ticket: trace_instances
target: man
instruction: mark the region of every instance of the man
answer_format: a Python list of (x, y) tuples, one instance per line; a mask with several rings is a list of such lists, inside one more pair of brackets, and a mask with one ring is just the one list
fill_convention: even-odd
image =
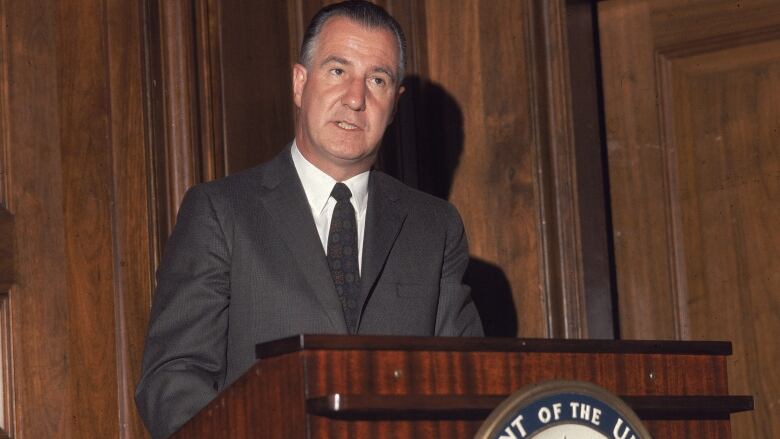
[(371, 171), (383, 133), (390, 122), (402, 89), (405, 43), (400, 27), (384, 10), (366, 2), (346, 2), (324, 8), (315, 16), (305, 34), (299, 63), (293, 67), (293, 92), (298, 114), (295, 141), (271, 162), (218, 181), (197, 186), (187, 192), (161, 264), (136, 400), (141, 415), (155, 438), (167, 437), (253, 364), (255, 344), (301, 333), (472, 336), (482, 335), (481, 324), (467, 287), (460, 283), (469, 258), (461, 219), (451, 204), (414, 190), (379, 172)]

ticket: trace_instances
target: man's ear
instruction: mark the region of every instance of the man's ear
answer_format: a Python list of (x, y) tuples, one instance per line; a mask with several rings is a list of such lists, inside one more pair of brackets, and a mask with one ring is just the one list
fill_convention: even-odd
[(293, 96), (295, 105), (299, 108), (301, 107), (302, 97), (303, 90), (307, 79), (307, 72), (306, 67), (300, 64), (296, 63), (293, 67), (292, 72), (292, 76)]

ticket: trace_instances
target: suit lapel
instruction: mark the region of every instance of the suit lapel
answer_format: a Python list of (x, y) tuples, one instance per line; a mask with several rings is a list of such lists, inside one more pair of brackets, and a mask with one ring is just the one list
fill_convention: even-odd
[(369, 183), (369, 193), (364, 234), (364, 243), (361, 274), (361, 291), (360, 306), (362, 318), (362, 310), (382, 271), (390, 251), (399, 233), (406, 218), (406, 213), (400, 206), (398, 194), (386, 185), (381, 184), (381, 176), (377, 177), (376, 173), (372, 172)]
[(296, 261), (298, 267), (326, 312), (333, 326), (342, 332), (346, 332), (346, 326), (342, 308), (328, 266), (305, 193), (295, 170), (288, 148), (271, 163), (263, 181), (266, 190), (259, 197)]

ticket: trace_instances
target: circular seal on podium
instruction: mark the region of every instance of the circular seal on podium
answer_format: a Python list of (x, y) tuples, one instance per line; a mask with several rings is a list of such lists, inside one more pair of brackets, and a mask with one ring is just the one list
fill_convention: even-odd
[(626, 403), (615, 395), (602, 388), (590, 383), (578, 381), (549, 381), (527, 387), (513, 394), (492, 411), (475, 436), (477, 439), (651, 439), (650, 435), (637, 416)]

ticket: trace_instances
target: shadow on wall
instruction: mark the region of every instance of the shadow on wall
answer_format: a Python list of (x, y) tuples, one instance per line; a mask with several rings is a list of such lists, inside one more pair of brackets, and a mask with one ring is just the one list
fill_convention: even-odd
[[(408, 182), (426, 192), (444, 199), (449, 199), (455, 174), (460, 162), (464, 146), (464, 123), (463, 114), (455, 98), (439, 85), (415, 75), (405, 78), (406, 93), (402, 96), (393, 132), (397, 138), (395, 152), (399, 156), (415, 154), (411, 161), (417, 168), (413, 179), (403, 178)], [(501, 267), (472, 256), (464, 280), (472, 289), (472, 294), (482, 320), (486, 335), (513, 337), (517, 335), (518, 324), (510, 283)], [(406, 145), (398, 146), (399, 143), (412, 143), (411, 152)], [(401, 169), (405, 166), (397, 160)]]

